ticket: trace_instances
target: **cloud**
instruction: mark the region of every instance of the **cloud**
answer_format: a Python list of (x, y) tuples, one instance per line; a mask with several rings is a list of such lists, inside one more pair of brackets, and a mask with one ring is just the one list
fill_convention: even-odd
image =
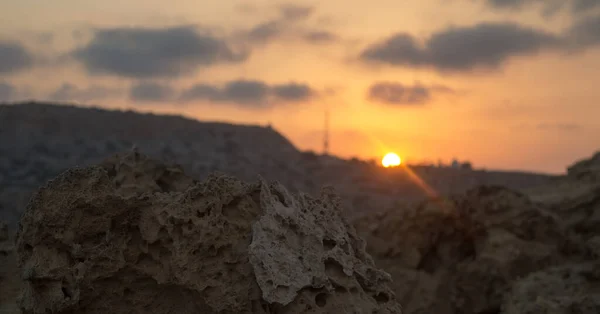
[(504, 10), (518, 11), (531, 8), (537, 8), (541, 9), (544, 16), (549, 17), (554, 15), (559, 12), (566, 10), (576, 17), (583, 15), (594, 9), (600, 8), (600, 1), (596, 0), (483, 0), (487, 5), (495, 9)]
[(12, 101), (16, 93), (16, 88), (12, 85), (8, 83), (4, 82), (0, 82), (0, 102), (7, 102)]
[(600, 8), (600, 1), (596, 0), (573, 0), (573, 2), (572, 9), (574, 13), (584, 13), (595, 9)]
[(307, 100), (312, 97), (315, 93), (308, 85), (295, 83), (287, 83), (289, 84), (276, 85), (272, 87), (272, 92), (274, 96), (280, 99), (290, 101), (300, 101)]
[(93, 85), (83, 88), (81, 88), (73, 84), (65, 82), (48, 96), (49, 100), (60, 102), (87, 102), (98, 101), (120, 96), (123, 92), (119, 89), (97, 85)]
[(20, 43), (12, 41), (4, 41), (0, 40), (0, 74), (10, 74), (29, 68), (33, 65), (34, 61), (33, 57)]
[(570, 29), (566, 33), (566, 38), (569, 42), (573, 48), (578, 48), (580, 49), (598, 45), (600, 44), (600, 15), (588, 17), (581, 19), (572, 25)]
[(492, 69), (498, 68), (509, 59), (516, 56), (534, 54), (542, 50), (560, 46), (562, 42), (561, 37), (552, 34), (510, 23), (483, 23), (468, 27), (459, 27), (451, 28), (435, 33), (421, 44), (411, 35), (404, 33), (398, 33), (383, 41), (371, 45), (360, 53), (360, 59), (367, 62), (386, 64), (396, 66), (423, 67), (431, 67), (441, 71), (462, 72), (475, 70), (479, 68)]
[(322, 29), (316, 29), (307, 25), (306, 20), (312, 16), (314, 12), (314, 7), (287, 4), (278, 7), (278, 15), (276, 18), (258, 23), (249, 29), (244, 31), (238, 36), (240, 40), (253, 44), (266, 44), (274, 41), (283, 39), (290, 40), (295, 40), (299, 39), (312, 44), (330, 43), (338, 40), (339, 36), (329, 31)]
[(206, 100), (214, 102), (223, 102), (258, 107), (266, 107), (271, 105), (276, 102), (299, 102), (309, 100), (318, 94), (308, 85), (294, 82), (283, 84), (270, 85), (261, 81), (240, 79), (228, 82), (222, 86), (217, 86), (205, 84), (197, 84), (183, 91), (178, 99), (182, 102), (188, 102), (202, 100)]
[(278, 21), (267, 21), (259, 24), (253, 27), (245, 33), (246, 39), (253, 42), (259, 42), (264, 43), (277, 38), (282, 35), (286, 26), (285, 23)]
[(454, 93), (454, 89), (441, 85), (436, 85), (427, 87), (418, 83), (412, 86), (408, 86), (401, 83), (391, 82), (376, 82), (369, 88), (367, 96), (368, 99), (381, 103), (392, 105), (417, 106), (423, 105), (430, 101), (434, 94), (449, 93)]
[(293, 4), (286, 4), (279, 6), (281, 17), (287, 20), (295, 20), (293, 21), (308, 19), (314, 12), (314, 7), (308, 6), (304, 6)]
[(129, 97), (132, 100), (138, 102), (163, 102), (172, 100), (176, 95), (176, 91), (169, 85), (162, 84), (153, 82), (142, 82), (132, 86), (130, 90)]
[(247, 58), (247, 54), (234, 51), (224, 40), (207, 33), (199, 33), (195, 28), (185, 26), (166, 28), (116, 28), (96, 30), (93, 39), (86, 45), (73, 51), (71, 55), (83, 64), (88, 72), (95, 74), (108, 74), (131, 78), (171, 78), (191, 74), (201, 67), (206, 67), (221, 63), (234, 63), (243, 61)]

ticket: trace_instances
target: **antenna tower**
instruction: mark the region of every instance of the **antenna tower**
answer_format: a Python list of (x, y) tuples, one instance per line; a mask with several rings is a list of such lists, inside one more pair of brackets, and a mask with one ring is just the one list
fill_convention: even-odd
[(329, 111), (327, 108), (325, 111), (324, 130), (324, 136), (323, 149), (323, 153), (324, 155), (328, 155), (329, 153)]

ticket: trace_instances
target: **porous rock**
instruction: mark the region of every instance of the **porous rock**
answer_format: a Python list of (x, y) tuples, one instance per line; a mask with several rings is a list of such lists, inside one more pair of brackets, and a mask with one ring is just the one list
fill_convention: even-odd
[(364, 248), (365, 243), (340, 215), (339, 200), (327, 189), (319, 199), (289, 193), (283, 186), (262, 181), (248, 184), (231, 177), (214, 175), (199, 184), (174, 167), (164, 166), (134, 152), (110, 159), (98, 166), (69, 170), (40, 189), (31, 200), (20, 223), (17, 242), (18, 260), (25, 286), (20, 306), (24, 313), (338, 313), (402, 313), (389, 284), (390, 276), (376, 267)]
[(565, 314), (569, 313), (592, 314), (600, 313), (600, 263), (584, 263), (582, 264), (569, 264), (536, 272), (516, 282), (502, 307), (502, 313), (509, 314), (555, 314)]
[(22, 283), (18, 275), (16, 275), (16, 261), (14, 249), (14, 240), (5, 222), (0, 221), (0, 313), (18, 313), (17, 298), (22, 287)]
[(515, 280), (541, 268), (560, 264), (571, 249), (585, 251), (585, 246), (578, 247), (571, 242), (558, 215), (531, 201), (525, 195), (500, 187), (484, 186), (452, 198), (427, 201), (415, 207), (398, 209), (356, 224), (367, 239), (369, 252), (374, 256), (378, 265), (390, 273), (394, 280), (394, 287), (398, 300), (403, 304), (405, 313), (471, 314), (486, 313), (499, 313), (503, 299)]

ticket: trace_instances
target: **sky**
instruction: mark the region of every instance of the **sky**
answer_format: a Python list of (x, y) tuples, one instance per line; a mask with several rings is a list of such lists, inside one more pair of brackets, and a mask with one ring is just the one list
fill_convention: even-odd
[(343, 157), (378, 158), (390, 150), (397, 153), (408, 163), (468, 161), (478, 168), (561, 173), (572, 163), (600, 149), (600, 0), (404, 0), (252, 1), (64, 0), (0, 0), (0, 102), (39, 100), (184, 115), (202, 120), (274, 126), (302, 150), (322, 151), (325, 110), (330, 112), (330, 153)]

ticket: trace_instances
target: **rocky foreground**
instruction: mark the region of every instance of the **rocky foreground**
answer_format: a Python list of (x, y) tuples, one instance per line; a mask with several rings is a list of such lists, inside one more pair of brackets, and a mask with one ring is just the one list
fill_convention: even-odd
[(262, 180), (249, 184), (228, 176), (213, 176), (200, 183), (185, 175), (179, 168), (166, 166), (133, 152), (124, 156), (117, 156), (97, 166), (69, 170), (42, 187), (31, 200), (21, 220), (16, 243), (17, 261), (24, 284), (19, 307), (24, 313), (400, 313), (401, 309), (388, 285), (391, 281), (390, 275), (376, 268), (372, 259), (365, 251), (365, 243), (341, 215), (339, 200), (327, 190), (318, 200), (304, 194), (293, 195), (278, 183), (270, 184)]
[[(415, 207), (397, 208), (348, 224), (342, 214), (341, 201), (327, 188), (317, 200), (302, 193), (292, 195), (281, 184), (264, 182), (246, 183), (230, 177), (214, 175), (201, 183), (184, 174), (180, 167), (165, 165), (134, 153), (113, 157), (96, 166), (68, 170), (40, 189), (30, 202), (20, 224), (15, 247), (10, 240), (2, 245), (1, 310), (10, 313), (276, 313), (436, 313), (444, 314), (600, 313), (600, 187), (595, 156), (559, 182), (529, 196), (503, 187), (483, 186), (456, 197), (426, 201)], [(6, 240), (9, 232), (1, 231), (0, 238)], [(562, 201), (557, 195), (563, 189)]]
[(394, 290), (406, 313), (473, 314), (600, 313), (600, 179), (600, 153), (572, 168), (569, 175), (553, 185), (538, 189), (530, 196), (501, 187), (480, 187), (450, 199), (427, 201), (416, 207), (398, 208), (355, 223), (368, 244), (368, 252), (372, 254), (378, 265), (392, 275)]

